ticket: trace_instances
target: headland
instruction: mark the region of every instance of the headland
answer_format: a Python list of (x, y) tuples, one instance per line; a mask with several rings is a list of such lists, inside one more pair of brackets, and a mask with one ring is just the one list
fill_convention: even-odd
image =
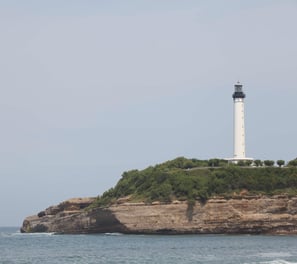
[(107, 191), (103, 195), (92, 198), (79, 198), (67, 200), (55, 206), (51, 206), (35, 215), (26, 218), (21, 228), (21, 232), (51, 232), (67, 234), (84, 234), (117, 232), (131, 234), (297, 234), (297, 166), (279, 167), (258, 167), (231, 165), (222, 160), (217, 159), (205, 161), (181, 158), (173, 160), (140, 171), (136, 170), (125, 172), (115, 187)]

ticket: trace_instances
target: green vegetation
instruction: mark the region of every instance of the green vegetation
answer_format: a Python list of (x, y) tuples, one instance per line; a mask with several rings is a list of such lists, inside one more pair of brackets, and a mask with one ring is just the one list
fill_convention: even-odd
[(277, 162), (279, 167), (274, 167), (274, 161), (264, 160), (265, 167), (262, 167), (262, 161), (255, 161), (253, 167), (249, 166), (251, 164), (228, 164), (227, 161), (218, 159), (204, 160), (188, 159), (181, 157), (143, 170), (133, 170), (123, 173), (122, 177), (114, 188), (107, 191), (95, 201), (92, 207), (104, 207), (116, 202), (117, 199), (129, 196), (130, 201), (142, 201), (148, 203), (155, 201), (168, 202), (175, 200), (186, 200), (192, 203), (196, 201), (204, 202), (210, 197), (216, 195), (222, 195), (226, 197), (230, 197), (234, 195), (239, 195), (242, 190), (251, 194), (264, 194), (268, 195), (279, 194), (297, 195), (297, 159), (295, 166), (293, 161), (289, 162), (287, 167), (283, 167), (284, 161)]
[(295, 158), (295, 159), (288, 162), (288, 166), (292, 166), (297, 167), (297, 158)]
[(285, 161), (283, 160), (277, 160), (277, 164), (280, 168), (281, 167), (285, 165)]
[(270, 167), (274, 165), (274, 161), (272, 160), (264, 160), (264, 165), (268, 167)]
[(238, 161), (237, 165), (242, 167), (245, 166), (251, 166), (253, 162), (252, 160), (247, 160), (245, 161), (242, 160)]
[(261, 160), (257, 159), (258, 160), (254, 160), (254, 162), (255, 166), (259, 167), (263, 166), (263, 162)]

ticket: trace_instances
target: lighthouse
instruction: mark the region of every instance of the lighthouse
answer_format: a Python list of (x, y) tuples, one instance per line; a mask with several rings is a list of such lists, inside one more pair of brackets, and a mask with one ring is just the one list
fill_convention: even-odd
[(245, 147), (245, 129), (244, 108), (244, 99), (246, 96), (242, 89), (243, 85), (238, 82), (234, 85), (235, 89), (233, 95), (232, 95), (234, 103), (234, 149), (233, 162), (237, 163), (238, 161), (243, 160), (248, 160), (248, 158), (246, 158)]

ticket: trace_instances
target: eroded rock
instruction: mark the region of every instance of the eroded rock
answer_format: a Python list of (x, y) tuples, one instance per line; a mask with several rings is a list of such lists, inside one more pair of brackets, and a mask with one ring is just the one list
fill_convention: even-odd
[(271, 197), (259, 196), (248, 196), (239, 198), (225, 199), (221, 197), (210, 199), (205, 203), (201, 203), (189, 204), (185, 201), (175, 201), (169, 204), (153, 203), (154, 204), (134, 203), (123, 199), (118, 203), (107, 208), (97, 208), (90, 210), (84, 210), (90, 204), (95, 198), (80, 198), (68, 200), (56, 206), (49, 207), (42, 214), (25, 218), (21, 232), (46, 232), (69, 233), (104, 233), (108, 232), (161, 234), (184, 234), (188, 233), (203, 234), (297, 234), (297, 197), (290, 198), (284, 195)]

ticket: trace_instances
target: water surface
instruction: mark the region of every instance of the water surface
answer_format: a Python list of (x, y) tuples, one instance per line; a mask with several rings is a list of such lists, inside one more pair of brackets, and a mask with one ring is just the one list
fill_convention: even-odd
[(216, 264), (297, 264), (297, 236), (274, 236), (224, 235), (176, 235), (172, 236), (162, 235), (132, 235), (110, 234), (88, 235), (68, 235), (40, 234), (20, 234), (17, 228), (0, 228), (0, 263), (7, 264), (13, 263), (48, 264), (59, 263), (63, 264), (70, 263), (133, 263), (137, 264), (162, 263), (182, 264), (191, 263)]

